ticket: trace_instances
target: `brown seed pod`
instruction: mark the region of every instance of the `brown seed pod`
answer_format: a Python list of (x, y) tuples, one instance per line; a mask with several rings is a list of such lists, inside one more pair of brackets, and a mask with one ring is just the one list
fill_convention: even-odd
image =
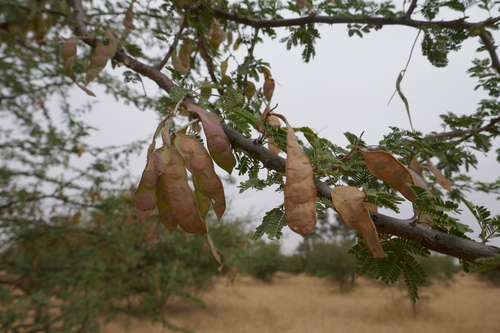
[(281, 115), (274, 114), (285, 122), (287, 126), (287, 146), (286, 169), (286, 180), (284, 190), (284, 197), (285, 216), (287, 223), (291, 230), (305, 237), (316, 227), (316, 203), (317, 191), (314, 182), (314, 173), (309, 159), (303, 150), (299, 145), (293, 129), (288, 123), (285, 117)]
[(263, 92), (265, 97), (268, 102), (269, 103), (270, 103), (274, 92), (275, 86), (275, 80), (270, 77), (266, 77), (263, 87)]
[(159, 176), (168, 163), (170, 158), (168, 149), (164, 146), (153, 151), (148, 158), (148, 161), (145, 169), (142, 174), (141, 180), (133, 198), (133, 208), (137, 216), (139, 222), (143, 221), (155, 208), (157, 204), (157, 199), (156, 190), (159, 180)]
[(369, 213), (364, 204), (364, 201), (366, 194), (355, 187), (349, 186), (336, 186), (331, 193), (332, 201), (336, 210), (342, 217), (347, 225), (361, 233), (368, 247), (373, 254), (375, 258), (383, 258), (387, 257), (381, 246), (376, 229)]
[(170, 148), (170, 161), (168, 165), (165, 169), (160, 178), (161, 186), (164, 187), (173, 218), (182, 229), (189, 233), (201, 235), (205, 235), (207, 231), (205, 223), (200, 217), (195, 196), (188, 184), (188, 178), (183, 159), (179, 153), (175, 148)]
[(118, 45), (116, 39), (108, 28), (103, 28), (105, 34), (109, 42), (106, 46), (102, 41), (98, 43), (93, 51), (91, 56), (91, 60), (86, 76), (86, 80), (87, 84), (94, 80), (103, 69), (106, 65), (109, 59), (113, 58), (117, 50)]
[(223, 186), (221, 181), (215, 171), (212, 159), (205, 148), (194, 136), (182, 134), (178, 133), (174, 141), (174, 144), (177, 150), (181, 155), (184, 160), (187, 169), (192, 173), (194, 178), (196, 178), (196, 184), (201, 194), (211, 200), (214, 210), (219, 220), (220, 220), (226, 208), (226, 205)]
[(188, 112), (192, 112), (198, 115), (202, 123), (207, 142), (209, 152), (216, 164), (230, 174), (236, 164), (236, 160), (232, 152), (230, 143), (221, 125), (219, 117), (215, 114), (207, 111), (191, 103), (185, 102), (180, 103), (185, 107)]
[(427, 158), (428, 167), (430, 172), (434, 175), (438, 183), (445, 189), (449, 191), (451, 190), (451, 185), (449, 181), (442, 173), (437, 167), (432, 164), (429, 158)]
[(410, 170), (401, 163), (392, 155), (384, 151), (367, 151), (357, 148), (364, 156), (369, 171), (376, 177), (385, 181), (392, 187), (399, 191), (403, 196), (412, 202), (416, 200), (416, 196), (407, 184), (416, 185), (415, 181)]

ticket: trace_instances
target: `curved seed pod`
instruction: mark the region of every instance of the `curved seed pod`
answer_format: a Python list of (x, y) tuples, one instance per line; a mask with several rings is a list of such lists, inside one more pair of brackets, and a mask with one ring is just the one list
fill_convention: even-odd
[(123, 25), (126, 29), (131, 30), (137, 29), (133, 23), (134, 14), (133, 11), (133, 2), (132, 2), (125, 13), (125, 17), (123, 21)]
[(334, 188), (331, 193), (332, 201), (336, 210), (337, 210), (348, 226), (358, 231), (363, 237), (368, 247), (373, 254), (375, 258), (383, 258), (387, 257), (381, 246), (375, 226), (367, 209), (365, 208), (364, 201), (366, 194), (355, 187), (349, 186), (339, 186)]
[(172, 211), (168, 194), (165, 184), (165, 182), (161, 180), (161, 175), (160, 180), (158, 185), (156, 189), (157, 203), (158, 210), (161, 222), (167, 229), (171, 235), (177, 228), (177, 222), (174, 217)]
[(97, 45), (93, 51), (91, 56), (91, 60), (86, 76), (86, 80), (87, 84), (96, 78), (99, 73), (103, 70), (107, 63), (109, 59), (113, 58), (117, 50), (117, 42), (115, 38), (112, 34), (107, 28), (103, 28), (105, 34), (109, 42), (106, 46), (101, 40)]
[(204, 146), (193, 136), (182, 134), (177, 134), (175, 139), (174, 144), (184, 160), (186, 167), (196, 179), (197, 186), (201, 194), (211, 200), (214, 210), (219, 220), (220, 220), (226, 208), (223, 184), (215, 172), (213, 162)]
[(255, 85), (253, 82), (249, 81), (247, 81), (246, 85), (245, 94), (247, 98), (249, 102), (254, 95), (255, 95), (256, 89)]
[(67, 75), (76, 83), (76, 76), (72, 70), (72, 66), (74, 61), (76, 57), (77, 50), (77, 46), (79, 43), (79, 39), (73, 36), (73, 37), (64, 40), (62, 47), (62, 52), (63, 66)]
[(170, 158), (169, 153), (169, 149), (164, 146), (153, 151), (148, 158), (148, 161), (145, 169), (142, 174), (141, 180), (133, 198), (133, 208), (138, 218), (139, 222), (143, 221), (155, 208), (157, 204), (157, 199), (156, 190), (159, 180), (159, 176), (168, 164)]
[(202, 194), (200, 188), (200, 186), (196, 177), (193, 177), (192, 179), (194, 187), (195, 187), (195, 196), (197, 201), (198, 207), (200, 213), (200, 217), (204, 220), (205, 220), (212, 205), (212, 203), (210, 199)]
[(191, 66), (191, 59), (192, 45), (189, 43), (184, 43), (181, 47), (179, 51), (179, 56), (180, 64), (185, 68), (190, 68)]
[(422, 170), (421, 166), (416, 157), (417, 156), (413, 156), (410, 161), (408, 168), (411, 170), (412, 170), (419, 175), (422, 175)]
[(220, 23), (216, 22), (213, 27), (212, 29), (211, 38), (209, 44), (210, 48), (215, 51), (219, 48), (220, 44), (226, 40), (227, 33), (222, 29), (222, 25)]
[(183, 159), (175, 148), (170, 148), (170, 161), (168, 165), (165, 169), (160, 178), (161, 186), (165, 187), (173, 217), (179, 226), (188, 233), (202, 235), (206, 235), (206, 228), (205, 223), (200, 217), (195, 196), (188, 184), (188, 178)]
[(189, 71), (188, 69), (183, 66), (180, 59), (177, 55), (177, 51), (175, 50), (174, 50), (171, 56), (172, 65), (174, 69), (178, 71), (181, 75), (184, 75), (188, 73)]
[(314, 173), (308, 157), (298, 143), (293, 129), (288, 123), (284, 116), (275, 114), (279, 117), (287, 124), (287, 146), (286, 169), (286, 180), (284, 188), (284, 198), (285, 216), (287, 223), (291, 230), (305, 237), (316, 227), (316, 201), (317, 191), (314, 182)]
[(266, 99), (270, 104), (274, 92), (275, 86), (275, 84), (274, 79), (273, 79), (270, 77), (266, 77), (263, 87), (263, 92)]
[(392, 155), (384, 151), (367, 151), (357, 148), (364, 156), (369, 171), (376, 177), (385, 181), (392, 187), (399, 191), (404, 197), (411, 201), (415, 201), (416, 197), (412, 190), (406, 184), (416, 185), (415, 181), (410, 170), (401, 163)]
[[(270, 125), (276, 126), (280, 126), (281, 124), (279, 118), (273, 115), (271, 115), (268, 117), (268, 121)], [(269, 142), (268, 147), (269, 150), (276, 154), (279, 154), (281, 151), (278, 147), (273, 144), (273, 139), (271, 138), (269, 138)]]
[(209, 152), (216, 164), (230, 174), (236, 164), (236, 160), (232, 152), (230, 143), (221, 125), (219, 117), (215, 114), (207, 111), (191, 103), (185, 102), (181, 102), (187, 111), (195, 113), (198, 115), (202, 123), (207, 142)]
[(79, 43), (79, 39), (74, 36), (68, 39), (63, 42), (62, 49), (63, 66), (67, 75), (72, 79), (79, 88), (83, 90), (89, 95), (95, 97), (95, 94), (84, 86), (78, 83), (75, 75), (72, 70), (72, 66), (74, 61), (76, 57), (77, 50), (77, 46)]
[(449, 181), (442, 173), (437, 167), (432, 164), (429, 158), (427, 158), (428, 167), (430, 172), (434, 175), (439, 184), (445, 189), (449, 191), (451, 190), (451, 185)]

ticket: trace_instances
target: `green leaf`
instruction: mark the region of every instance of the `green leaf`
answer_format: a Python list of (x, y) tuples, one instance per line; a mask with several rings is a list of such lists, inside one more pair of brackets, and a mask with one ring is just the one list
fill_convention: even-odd
[(263, 219), (262, 224), (257, 227), (254, 235), (254, 239), (258, 239), (263, 236), (264, 233), (267, 234), (269, 239), (280, 239), (282, 235), (282, 228), (286, 226), (286, 221), (284, 216), (284, 212), (282, 206), (274, 209), (266, 213), (265, 217)]

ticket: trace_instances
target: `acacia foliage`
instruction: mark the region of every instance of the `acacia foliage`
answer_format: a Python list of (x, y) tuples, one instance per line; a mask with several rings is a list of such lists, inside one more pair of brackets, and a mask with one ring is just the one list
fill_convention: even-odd
[[(371, 253), (361, 245), (352, 250), (364, 261), (360, 267), (369, 269), (392, 282), (399, 266), (413, 293), (422, 276), (419, 267), (414, 264), (412, 246), (400, 240), (395, 234), (469, 261), (479, 260), (488, 268), (500, 266), (494, 249), (479, 244), (480, 253), (464, 257), (464, 246), (477, 246), (463, 241), (454, 247), (438, 242), (444, 233), (464, 240), (468, 231), (467, 225), (448, 215), (469, 189), (498, 194), (500, 180), (487, 183), (474, 181), (465, 172), (478, 164), (476, 153), (491, 152), (493, 140), (499, 135), (500, 111), (498, 82), (500, 66), (493, 36), (500, 19), (497, 1), (483, 0), (476, 2), (456, 0), (446, 2), (413, 0), (404, 4), (353, 0), (280, 2), (276, 1), (163, 1), (159, 2), (115, 1), (2, 0), (0, 4), (0, 67), (2, 71), (0, 105), (3, 118), (0, 129), (2, 152), (0, 206), (1, 229), (8, 244), (16, 244), (20, 232), (41, 224), (54, 225), (53, 216), (67, 216), (102, 209), (101, 198), (114, 194), (132, 182), (119, 171), (131, 154), (142, 150), (140, 143), (119, 147), (92, 147), (85, 142), (92, 129), (80, 116), (92, 108), (92, 104), (76, 105), (70, 96), (105, 93), (140, 110), (155, 110), (162, 118), (172, 117), (169, 127), (174, 134), (188, 119), (191, 126), (183, 128), (200, 140), (198, 118), (203, 122), (202, 114), (220, 117), (224, 134), (208, 135), (205, 140), (221, 139), (230, 141), (236, 162), (235, 172), (249, 179), (240, 184), (241, 190), (277, 185), (279, 191), (285, 188), (286, 162), (263, 146), (268, 142), (273, 152), (288, 150), (293, 132), (291, 126), (281, 129), (271, 110), (273, 93), (272, 64), (256, 56), (255, 50), (262, 47), (263, 37), (276, 38), (278, 28), (286, 35), (280, 40), (288, 48), (301, 47), (303, 62), (312, 61), (321, 38), (317, 24), (345, 24), (350, 36), (362, 36), (386, 25), (399, 25), (417, 29), (422, 33), (421, 52), (435, 67), (447, 66), (449, 52), (458, 51), (466, 39), (479, 39), (478, 57), (467, 71), (478, 80), (477, 89), (484, 89), (490, 97), (478, 102), (478, 110), (465, 115), (444, 113), (441, 117), (449, 132), (425, 133), (392, 128), (379, 143), (367, 143), (351, 133), (344, 133), (350, 144), (342, 148), (302, 124), (290, 124), (298, 131), (294, 145), (306, 154), (314, 173), (314, 183), (320, 194), (315, 202), (317, 211), (332, 208), (331, 187), (342, 185), (361, 189), (366, 193), (364, 201), (398, 212), (398, 203), (404, 200), (395, 190), (405, 189), (403, 196), (411, 198), (417, 208), (418, 220), (436, 231), (436, 237), (420, 237), (423, 229), (413, 228), (409, 233), (385, 223), (382, 214), (370, 213), (378, 230), (385, 231), (380, 244), (389, 257), (373, 263)], [(399, 162), (398, 167), (407, 177), (412, 169), (427, 183), (410, 182), (411, 187), (393, 176), (379, 180), (360, 150), (372, 150), (370, 144)], [(266, 214), (256, 234), (278, 238), (286, 224), (286, 203)], [(488, 240), (498, 235), (499, 217), (491, 217), (486, 208), (468, 203), (479, 223), (481, 239)], [(141, 82), (151, 80), (161, 88), (159, 93), (151, 95), (144, 92)], [(472, 21), (466, 15), (473, 5), (485, 14), (485, 20)], [(193, 105), (205, 112), (187, 115), (175, 106), (182, 102), (185, 106)], [(270, 170), (265, 179), (258, 176), (262, 166)], [(451, 183), (451, 191), (444, 192), (440, 184)], [(234, 170), (231, 160), (225, 170)], [(484, 253), (492, 258), (478, 259)], [(401, 221), (405, 226), (416, 221)]]

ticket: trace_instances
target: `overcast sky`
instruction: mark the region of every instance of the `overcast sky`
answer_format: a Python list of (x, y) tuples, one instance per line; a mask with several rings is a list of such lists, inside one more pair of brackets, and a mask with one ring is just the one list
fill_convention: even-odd
[[(275, 40), (257, 46), (253, 55), (270, 63), (272, 74), (277, 83), (272, 101), (279, 104), (277, 112), (285, 115), (293, 127), (307, 126), (317, 131), (324, 137), (341, 146), (349, 144), (342, 134), (347, 131), (358, 135), (364, 131), (363, 139), (369, 144), (376, 144), (389, 130), (390, 125), (410, 130), (408, 118), (402, 101), (396, 96), (388, 107), (387, 104), (395, 88), (395, 82), (401, 70), (405, 67), (417, 30), (399, 26), (386, 26), (382, 30), (365, 35), (362, 39), (358, 37), (348, 38), (346, 25), (329, 26), (325, 25), (319, 27), (322, 37), (316, 45), (317, 56), (308, 64), (302, 63), (300, 47), (287, 51), (285, 45)], [(439, 115), (449, 111), (458, 114), (469, 114), (475, 112), (479, 99), (488, 97), (482, 92), (473, 90), (477, 82), (465, 73), (473, 58), (478, 56), (474, 50), (480, 45), (476, 39), (465, 41), (461, 51), (449, 54), (449, 65), (445, 68), (435, 68), (423, 56), (418, 42), (401, 87), (408, 100), (415, 129), (425, 133), (443, 130)], [(158, 122), (158, 115), (154, 111), (141, 112), (119, 104), (102, 93), (98, 93), (94, 111), (85, 118), (94, 126), (101, 130), (91, 138), (93, 144), (106, 145), (150, 138)], [(235, 215), (245, 215), (251, 213), (257, 222), (266, 212), (284, 202), (282, 196), (270, 188), (258, 193), (250, 190), (239, 196), (236, 185), (229, 185), (226, 189), (226, 195), (231, 202), (230, 211)], [(481, 181), (492, 181), (498, 178), (499, 170), (493, 149), (491, 156), (480, 156), (480, 171), (473, 171), (469, 174)], [(500, 214), (500, 208), (494, 195), (473, 194), (467, 198), (477, 204), (485, 205), (496, 214)], [(285, 252), (290, 253), (302, 238), (286, 228), (283, 246)], [(131, 169), (138, 179), (145, 163), (145, 153), (133, 160)], [(463, 214), (463, 222), (474, 228), (477, 224), (472, 219), (470, 214)], [(155, 84), (147, 84), (148, 96), (159, 92)], [(412, 215), (410, 206), (406, 205), (400, 217), (407, 218)], [(120, 126), (115, 125), (118, 112)], [(84, 99), (83, 93), (78, 94)]]

